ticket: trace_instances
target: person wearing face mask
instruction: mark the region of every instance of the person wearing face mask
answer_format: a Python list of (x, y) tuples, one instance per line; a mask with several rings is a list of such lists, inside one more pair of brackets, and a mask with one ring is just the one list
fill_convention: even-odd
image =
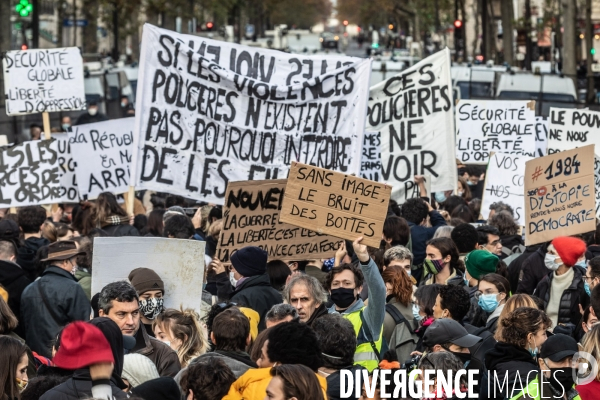
[(417, 327), (417, 323), (413, 314), (413, 305), (411, 301), (413, 290), (412, 282), (403, 267), (395, 266), (391, 266), (386, 268), (382, 275), (383, 280), (386, 286), (386, 312), (384, 320), (383, 336), (389, 348), (395, 350), (398, 360), (405, 360), (409, 358), (410, 354), (415, 348), (419, 338), (414, 332)]
[(71, 322), (90, 319), (91, 305), (83, 290), (74, 277), (77, 266), (77, 256), (83, 254), (77, 247), (76, 243), (72, 241), (59, 241), (51, 244), (48, 248), (48, 258), (41, 260), (50, 262), (50, 266), (45, 269), (41, 277), (25, 288), (21, 297), (21, 316), (20, 321), (23, 325), (27, 345), (35, 352), (45, 357), (51, 357), (51, 344), (62, 327)]
[(575, 386), (574, 379), (577, 373), (578, 363), (573, 357), (579, 350), (577, 343), (572, 337), (561, 334), (557, 334), (550, 337), (541, 347), (538, 358), (539, 374), (528, 385), (522, 392), (513, 398), (513, 400), (532, 400), (551, 399), (580, 400), (581, 398)]
[(426, 285), (436, 283), (446, 285), (451, 285), (466, 286), (466, 281), (464, 275), (461, 271), (462, 262), (459, 258), (459, 253), (457, 248), (453, 241), (449, 238), (437, 238), (429, 241), (426, 248), (426, 258), (423, 264), (423, 268), (425, 273), (420, 285)]
[(69, 132), (71, 129), (72, 125), (72, 121), (70, 117), (66, 115), (61, 118), (61, 131), (64, 132)]
[[(580, 346), (582, 351), (591, 355), (594, 359), (599, 360), (600, 358), (600, 326), (596, 325), (585, 335)], [(600, 392), (600, 369), (599, 369), (591, 382), (581, 385), (577, 385), (576, 388), (582, 400), (596, 400)]]
[(415, 332), (419, 338), (415, 350), (420, 352), (424, 352), (423, 337), (425, 332), (435, 319), (433, 315), (433, 310), (439, 293), (443, 285), (435, 284), (420, 286), (414, 293), (414, 299), (412, 307), (412, 313), (418, 326)]
[(543, 301), (545, 311), (555, 327), (561, 324), (572, 331), (581, 319), (580, 306), (584, 308), (589, 305), (589, 297), (585, 292), (584, 277), (585, 271), (575, 264), (583, 258), (586, 248), (585, 242), (580, 239), (571, 237), (558, 237), (553, 240), (545, 257), (545, 264), (550, 272), (537, 285), (534, 295)]
[(469, 294), (471, 306), (466, 318), (473, 326), (481, 326), (485, 324), (485, 320), (488, 316), (487, 312), (482, 311), (482, 308), (478, 306), (478, 300), (477, 296), (479, 280), (485, 275), (491, 273), (496, 273), (499, 261), (498, 257), (485, 250), (474, 250), (465, 256), (465, 279), (467, 283), (467, 287)]
[(28, 381), (27, 368), (28, 364), (27, 347), (16, 339), (6, 336), (0, 336), (0, 377), (5, 380), (0, 382), (0, 399), (8, 399), (6, 400), (20, 399), (20, 393), (26, 388)]
[(512, 398), (519, 394), (521, 388), (527, 387), (530, 382), (537, 377), (538, 371), (537, 359), (540, 348), (547, 339), (547, 329), (552, 326), (552, 322), (544, 311), (527, 307), (520, 307), (500, 319), (495, 336), (497, 342), (494, 347), (485, 354), (485, 364), (490, 378), (484, 392), (480, 392), (483, 398), (493, 399)]
[(485, 322), (485, 327), (492, 335), (496, 332), (499, 317), (503, 310), (507, 300), (510, 296), (510, 286), (507, 280), (503, 277), (494, 273), (489, 273), (491, 274), (484, 275), (479, 282), (478, 289), (476, 296), (479, 308), (487, 315), (487, 319)]
[(598, 323), (598, 318), (591, 312), (590, 307), (586, 307), (582, 315), (582, 320), (581, 324), (582, 332), (583, 333), (580, 338), (581, 339), (592, 329), (594, 325)]
[(460, 197), (461, 197), (467, 202), (471, 201), (472, 197), (471, 191), (466, 179), (462, 177), (459, 176), (458, 179), (457, 189), (457, 193), (456, 194)]
[(107, 116), (104, 114), (99, 112), (99, 110), (97, 102), (92, 100), (93, 101), (88, 102), (87, 107), (87, 111), (80, 115), (74, 125), (79, 125), (100, 122), (108, 120)]
[(147, 268), (136, 268), (130, 272), (128, 278), (138, 294), (139, 298), (140, 314), (140, 319), (143, 324), (148, 336), (155, 337), (152, 325), (157, 316), (164, 310), (164, 283), (157, 273), (151, 269)]
[(587, 295), (591, 297), (591, 292), (594, 287), (600, 282), (600, 257), (595, 257), (590, 259), (587, 264), (587, 268), (585, 268), (584, 285), (584, 289)]
[(465, 328), (456, 321), (451, 319), (440, 319), (433, 322), (425, 334), (423, 339), (423, 343), (426, 349), (426, 353), (433, 353), (445, 351), (451, 353), (461, 360), (464, 367), (467, 368), (470, 361), (471, 356), (469, 348), (474, 346), (481, 341), (481, 338), (468, 333)]
[[(343, 264), (332, 269), (326, 279), (326, 287), (334, 304), (329, 308), (328, 312), (341, 314), (352, 323), (358, 336), (358, 342), (355, 355), (355, 364), (361, 365), (371, 371), (378, 366), (383, 338), (383, 324), (385, 315), (386, 287), (376, 265), (367, 252), (367, 246), (361, 243), (363, 238), (359, 237), (353, 243), (354, 251), (361, 267), (350, 264)], [(367, 284), (369, 296), (368, 300), (369, 306), (365, 305), (359, 295), (363, 288), (364, 280)]]

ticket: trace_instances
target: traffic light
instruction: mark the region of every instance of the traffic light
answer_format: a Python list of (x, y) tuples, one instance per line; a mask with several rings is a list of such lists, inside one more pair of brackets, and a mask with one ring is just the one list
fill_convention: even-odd
[(22, 44), (21, 49), (22, 50), (28, 50), (28, 45), (26, 44)]
[(15, 9), (18, 14), (22, 17), (27, 17), (33, 10), (33, 5), (28, 1), (30, 0), (20, 0), (20, 2), (16, 5)]
[(454, 38), (455, 50), (457, 57), (456, 59), (458, 60), (459, 56), (462, 52), (464, 48), (464, 30), (463, 21), (457, 18), (454, 22)]
[(348, 20), (344, 20), (343, 23), (344, 26), (348, 26), (349, 22)]
[(207, 22), (206, 25), (207, 30), (211, 31), (212, 30), (214, 26), (213, 22)]
[(459, 29), (462, 28), (463, 24), (462, 20), (457, 19), (457, 20), (454, 21), (454, 23), (455, 29)]
[(394, 25), (390, 23), (388, 26), (388, 28), (390, 31), (394, 30)]
[(596, 52), (595, 48), (591, 48), (590, 51), (590, 53), (593, 57), (596, 53)]

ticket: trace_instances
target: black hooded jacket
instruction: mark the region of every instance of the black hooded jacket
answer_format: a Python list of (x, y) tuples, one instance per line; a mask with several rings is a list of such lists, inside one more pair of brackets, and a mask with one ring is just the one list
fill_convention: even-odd
[(26, 273), (28, 278), (33, 282), (39, 275), (35, 269), (36, 265), (36, 258), (37, 252), (41, 247), (50, 245), (49, 239), (44, 238), (31, 237), (24, 241), (23, 246), (20, 247), (17, 252), (17, 263)]
[[(113, 372), (110, 380), (110, 384), (114, 398), (126, 398), (130, 397), (126, 393), (122, 391), (126, 386), (120, 377), (123, 369), (124, 358), (123, 336), (118, 326), (111, 319), (104, 317), (92, 319), (90, 322), (102, 331), (109, 343), (115, 360)], [(78, 400), (84, 398), (92, 398), (92, 380), (90, 375), (89, 368), (82, 368), (75, 371), (72, 378), (45, 393), (39, 400)]]
[[(507, 393), (508, 389), (512, 390), (513, 386), (517, 388), (521, 387), (526, 387), (529, 382), (537, 376), (538, 366), (529, 351), (511, 344), (503, 342), (497, 342), (494, 348), (488, 351), (485, 356), (485, 363), (490, 385), (483, 385), (482, 388), (486, 393), (484, 398), (494, 399), (495, 398), (511, 398), (519, 392)], [(493, 382), (503, 383), (507, 375), (508, 385), (504, 385), (502, 389), (498, 386), (494, 387)], [(488, 393), (485, 389), (489, 389)], [(495, 392), (496, 396), (492, 396)], [(498, 379), (494, 380), (495, 376)]]
[[(23, 290), (32, 282), (27, 277), (25, 271), (13, 262), (0, 260), (0, 285), (4, 287), (8, 294), (8, 306), (17, 318), (20, 318), (20, 311), (21, 297)], [(20, 337), (25, 337), (25, 332), (20, 325), (14, 330)]]

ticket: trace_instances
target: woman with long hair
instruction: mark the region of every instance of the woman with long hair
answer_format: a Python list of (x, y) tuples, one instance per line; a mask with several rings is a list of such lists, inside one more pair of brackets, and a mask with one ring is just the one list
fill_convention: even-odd
[[(413, 312), (412, 301), (413, 287), (412, 282), (405, 269), (399, 266), (394, 266), (390, 265), (383, 271), (382, 275), (386, 288), (387, 304), (392, 306), (386, 308), (386, 313), (384, 319), (383, 335), (390, 349), (395, 351), (397, 355), (397, 359), (403, 361), (409, 358), (410, 353), (414, 351), (419, 337), (413, 333), (417, 325)], [(396, 330), (397, 334), (393, 334), (400, 319), (401, 317), (410, 323), (411, 331), (406, 330), (401, 336), (401, 340), (398, 336), (401, 333)], [(406, 325), (399, 325), (402, 330)]]
[(27, 370), (28, 364), (27, 347), (16, 339), (6, 336), (0, 336), (0, 400), (18, 400), (21, 398), (20, 393), (24, 390), (27, 385), (28, 379)]
[(171, 348), (176, 351), (182, 367), (185, 368), (192, 360), (208, 351), (208, 343), (206, 331), (199, 323), (199, 317), (197, 313), (190, 309), (181, 310), (171, 309), (167, 309), (157, 316), (153, 323), (153, 328), (156, 338), (170, 345)]
[(507, 279), (496, 273), (490, 273), (481, 277), (478, 285), (478, 289), (475, 293), (475, 297), (479, 309), (483, 312), (486, 317), (484, 322), (487, 330), (491, 333), (495, 334), (497, 327), (499, 317), (506, 303), (510, 296), (510, 284)]
[[(596, 325), (586, 333), (581, 344), (583, 352), (590, 354), (596, 360), (600, 360), (600, 325)], [(577, 385), (575, 389), (579, 392), (579, 397), (583, 400), (594, 400), (598, 398), (598, 394), (600, 391), (600, 368), (598, 370), (592, 381), (584, 385)]]
[(423, 264), (425, 274), (420, 285), (426, 285), (434, 283), (443, 284), (448, 284), (464, 286), (465, 282), (463, 271), (464, 271), (464, 263), (460, 260), (458, 248), (451, 238), (441, 237), (428, 241), (426, 249), (426, 258)]
[(148, 232), (145, 236), (150, 237), (163, 237), (163, 229), (164, 227), (163, 222), (163, 216), (167, 210), (164, 209), (155, 209), (150, 212), (148, 218), (148, 222), (146, 228)]
[(103, 229), (108, 235), (113, 237), (130, 236), (139, 236), (138, 230), (130, 224), (130, 218), (127, 213), (118, 203), (114, 194), (107, 192), (103, 192), (98, 197), (92, 209), (90, 217), (94, 227)]
[(521, 307), (538, 308), (536, 303), (530, 295), (524, 294), (514, 294), (506, 301), (504, 306), (499, 316), (496, 326), (497, 326), (495, 336), (497, 337), (501, 337), (502, 324), (500, 324), (500, 321), (509, 314), (516, 309)]
[(315, 373), (309, 368), (303, 365), (297, 364), (286, 364), (271, 368), (270, 372), (272, 377), (266, 391), (268, 400), (324, 400), (323, 392)]

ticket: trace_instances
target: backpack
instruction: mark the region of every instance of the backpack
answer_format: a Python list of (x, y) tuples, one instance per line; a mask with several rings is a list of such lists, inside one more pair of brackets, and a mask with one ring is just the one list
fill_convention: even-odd
[(524, 245), (520, 244), (518, 244), (510, 248), (502, 246), (502, 253), (507, 256), (510, 256), (516, 254), (520, 254), (524, 252), (526, 248)]
[(419, 338), (415, 333), (410, 321), (408, 321), (398, 309), (392, 304), (386, 304), (385, 308), (387, 313), (392, 317), (395, 323), (395, 327), (391, 335), (389, 343), (386, 343), (388, 348), (396, 353), (397, 359), (401, 364), (410, 358), (410, 353), (414, 351)]

